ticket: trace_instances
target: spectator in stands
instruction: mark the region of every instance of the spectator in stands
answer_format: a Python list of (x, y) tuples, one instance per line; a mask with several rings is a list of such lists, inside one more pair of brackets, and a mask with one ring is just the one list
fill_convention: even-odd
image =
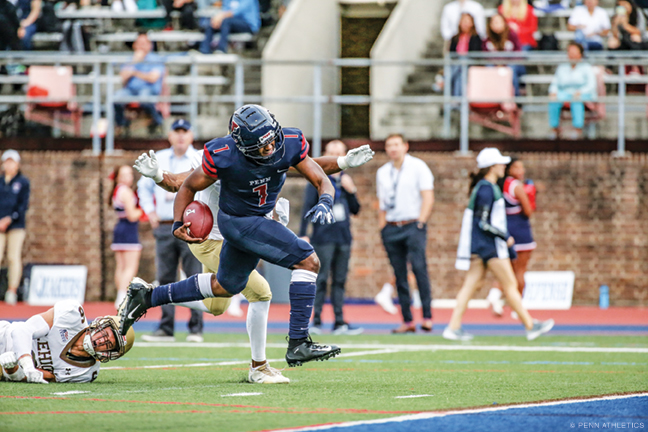
[(17, 15), (20, 22), (20, 26), (18, 30), (18, 36), (21, 40), (23, 50), (31, 50), (33, 46), (32, 41), (34, 35), (37, 31), (37, 21), (40, 15), (42, 7), (42, 0), (18, 0), (15, 2)]
[(554, 140), (559, 134), (560, 116), (564, 104), (569, 102), (572, 116), (572, 123), (578, 134), (582, 133), (582, 129), (584, 125), (585, 113), (584, 101), (591, 101), (597, 99), (597, 85), (595, 73), (591, 65), (582, 61), (584, 50), (583, 46), (576, 42), (571, 42), (567, 49), (569, 63), (559, 65), (549, 88), (549, 95), (555, 102), (549, 102), (549, 122), (553, 132), (551, 136)]
[(534, 35), (538, 28), (538, 20), (535, 14), (533, 6), (529, 4), (527, 0), (503, 0), (502, 4), (499, 6), (498, 11), (506, 20), (510, 29), (517, 34), (523, 51), (528, 51), (537, 47), (537, 42)]
[[(133, 57), (131, 62), (122, 66), (120, 73), (123, 88), (116, 93), (115, 97), (142, 96), (153, 96), (160, 95), (162, 88), (162, 83), (165, 70), (162, 60), (158, 55), (152, 52), (152, 43), (146, 33), (140, 33), (133, 44)], [(161, 113), (157, 111), (154, 103), (148, 102), (138, 104), (152, 117), (148, 132), (153, 133), (161, 127), (163, 120)], [(126, 103), (114, 103), (116, 125), (121, 128), (128, 127), (128, 123), (124, 113)]]
[[(473, 16), (467, 13), (463, 13), (458, 28), (457, 34), (451, 38), (449, 51), (460, 55), (464, 55), (468, 52), (481, 51), (483, 43), (475, 28)], [(451, 73), (452, 96), (462, 96), (462, 83), (461, 79), (462, 75), (460, 66), (452, 66)]]
[(395, 276), (399, 302), (404, 323), (391, 333), (407, 333), (416, 331), (411, 311), (411, 299), (408, 278), (408, 261), (415, 276), (422, 304), (423, 318), (421, 329), (426, 332), (432, 332), (431, 290), (427, 267), (426, 253), (427, 237), (427, 222), (431, 215), (434, 203), (434, 176), (425, 162), (408, 154), (409, 146), (401, 134), (392, 134), (385, 140), (385, 149), (390, 161), (378, 169), (376, 176), (377, 193), (379, 201), (379, 224), (382, 240)]
[[(331, 275), (331, 291), (330, 298), (336, 316), (332, 334), (356, 335), (363, 332), (362, 328), (349, 325), (344, 319), (343, 312), (345, 287), (351, 253), (351, 246), (352, 238), (350, 226), (351, 215), (356, 215), (360, 210), (360, 205), (356, 195), (357, 189), (350, 175), (343, 172), (328, 176), (335, 188), (335, 193), (333, 211), (336, 221), (330, 225), (311, 224), (309, 219), (302, 218), (299, 235), (312, 244), (320, 261), (320, 269), (316, 283), (317, 287), (314, 307), (313, 324), (310, 330), (311, 334), (321, 334), (321, 312), (326, 297), (329, 275)], [(316, 205), (319, 199), (318, 190), (309, 183), (306, 187), (302, 216), (305, 216), (309, 209)], [(324, 156), (342, 157), (346, 155), (346, 146), (342, 141), (334, 140), (326, 145)], [(313, 229), (310, 238), (306, 236), (311, 225)]]
[(646, 27), (645, 18), (641, 12), (630, 2), (625, 0), (618, 0), (616, 3), (615, 14), (612, 20), (611, 33), (608, 39), (608, 49), (613, 50), (639, 50), (646, 49), (642, 39), (643, 31)]
[[(490, 18), (487, 30), (488, 38), (484, 40), (482, 50), (488, 52), (512, 52), (521, 50), (521, 46), (518, 37), (515, 32), (511, 31), (505, 18), (501, 15), (495, 15)], [(526, 71), (523, 65), (509, 64), (513, 72), (513, 83), (516, 97), (520, 94), (519, 90), (520, 84), (520, 78)]]
[(441, 21), (441, 34), (446, 44), (457, 34), (461, 19), (464, 14), (470, 14), (477, 32), (482, 39), (486, 37), (486, 25), (484, 7), (479, 3), (472, 0), (455, 0), (445, 5), (442, 12)]
[(0, 51), (11, 50), (21, 50), (21, 44), (18, 35), (18, 31), (20, 27), (20, 22), (18, 19), (16, 8), (10, 1), (4, 0), (0, 0)]
[[(68, 19), (68, 20), (63, 21), (62, 26), (63, 39), (60, 45), (60, 51), (67, 52), (82, 53), (86, 52), (86, 48), (88, 36), (83, 27), (84, 20), (75, 19), (75, 20)], [(73, 11), (83, 7), (90, 6), (91, 2), (90, 0), (65, 0), (61, 9), (68, 11)]]
[(4, 300), (9, 305), (15, 305), (17, 298), (17, 291), (22, 277), (22, 264), (21, 260), (23, 243), (26, 235), (25, 226), (30, 194), (30, 181), (20, 172), (20, 154), (14, 150), (5, 150), (2, 155), (2, 175), (0, 179), (0, 264), (6, 247), (7, 252), (8, 272), (8, 288)]
[(598, 0), (584, 0), (584, 5), (575, 7), (568, 21), (568, 30), (576, 32), (575, 37), (575, 41), (581, 44), (587, 50), (603, 50), (603, 38), (609, 33), (611, 26), (609, 17), (604, 9), (598, 6)]
[(167, 22), (167, 26), (169, 26), (171, 22), (171, 11), (180, 11), (180, 28), (193, 30), (197, 28), (196, 20), (193, 13), (197, 10), (197, 6), (194, 0), (161, 0), (167, 12), (166, 18)]
[(258, 0), (223, 0), (222, 10), (217, 14), (211, 18), (210, 23), (207, 27), (205, 33), (205, 38), (201, 44), (199, 49), (201, 53), (206, 54), (212, 53), (211, 43), (215, 33), (220, 33), (220, 38), (216, 50), (217, 53), (226, 53), (228, 49), (228, 43), (229, 35), (233, 33), (252, 33), (256, 34), (259, 31), (261, 24)]

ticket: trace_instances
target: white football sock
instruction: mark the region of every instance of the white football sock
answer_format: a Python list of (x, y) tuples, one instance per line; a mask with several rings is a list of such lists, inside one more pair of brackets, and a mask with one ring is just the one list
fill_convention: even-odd
[(204, 298), (209, 298), (214, 297), (211, 284), (211, 280), (212, 276), (216, 276), (212, 273), (201, 273), (203, 274), (198, 274), (197, 278), (199, 291), (200, 291)]
[(209, 310), (202, 300), (197, 300), (193, 301), (180, 303), (173, 303), (174, 305), (179, 306), (185, 307), (203, 312), (210, 312)]
[(250, 303), (247, 311), (246, 326), (250, 341), (251, 349), (251, 357), (253, 361), (261, 362), (266, 360), (266, 345), (267, 327), (270, 301), (259, 301)]

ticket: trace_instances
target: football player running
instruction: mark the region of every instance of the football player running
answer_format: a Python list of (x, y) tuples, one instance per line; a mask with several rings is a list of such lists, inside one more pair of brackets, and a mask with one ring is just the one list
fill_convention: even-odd
[(244, 289), (252, 272), (261, 258), (267, 261), (293, 270), (289, 292), (291, 304), (289, 331), (289, 342), (286, 360), (291, 367), (313, 360), (325, 360), (338, 354), (340, 347), (313, 343), (308, 334), (308, 326), (315, 295), (315, 282), (319, 268), (319, 261), (311, 245), (301, 239), (281, 224), (264, 216), (273, 209), (289, 168), (294, 167), (318, 189), (321, 200), (305, 215), (315, 223), (332, 223), (334, 219), (332, 211), (334, 188), (322, 168), (308, 156), (309, 145), (300, 130), (291, 128), (284, 131), (274, 117), (263, 107), (256, 105), (245, 105), (235, 111), (230, 122), (230, 135), (212, 140), (205, 145), (201, 169), (194, 170), (180, 187), (174, 203), (174, 236), (190, 243), (202, 243), (204, 239), (192, 238), (187, 231), (189, 224), (181, 222), (184, 209), (194, 198), (196, 193), (204, 190), (221, 179), (221, 188), (217, 221), (223, 238), (220, 265), (216, 275), (207, 273), (193, 276), (186, 280), (154, 288), (137, 277), (130, 283), (127, 303), (120, 310), (122, 334), (151, 307), (167, 304), (192, 301), (215, 297), (230, 297)]
[(101, 363), (120, 358), (132, 347), (135, 336), (132, 328), (123, 337), (119, 332), (118, 317), (110, 316), (99, 317), (88, 325), (82, 305), (74, 300), (59, 301), (48, 311), (33, 316), (24, 322), (16, 322), (0, 321), (0, 364), (2, 371), (2, 379), (9, 381), (24, 381), (32, 383), (65, 382), (82, 383), (94, 381), (97, 377)]
[[(242, 293), (249, 302), (247, 321), (247, 328), (251, 345), (252, 359), (247, 381), (257, 383), (288, 383), (289, 379), (267, 363), (265, 352), (268, 314), (271, 295), (269, 283), (254, 269)], [(217, 273), (220, 253), (223, 242), (216, 219), (219, 209), (218, 205), (220, 194), (220, 181), (216, 181), (210, 186), (196, 194), (195, 199), (208, 205), (215, 219), (213, 229), (205, 242), (189, 244), (191, 252), (203, 263), (204, 272)], [(192, 170), (184, 173), (175, 174), (162, 171), (157, 162), (155, 152), (150, 150), (149, 154), (144, 153), (135, 161), (134, 168), (143, 175), (152, 179), (161, 187), (170, 192), (177, 192), (184, 181), (194, 169), (201, 167), (203, 151), (198, 152), (192, 163)], [(361, 166), (373, 158), (374, 153), (367, 144), (349, 151), (344, 157), (322, 157), (313, 159), (328, 174), (338, 173), (343, 169)], [(227, 296), (177, 304), (211, 313), (216, 316), (221, 315), (229, 306), (231, 300)], [(280, 222), (286, 227), (289, 218), (287, 209), (278, 204), (275, 209)], [(266, 217), (272, 218), (272, 211)]]

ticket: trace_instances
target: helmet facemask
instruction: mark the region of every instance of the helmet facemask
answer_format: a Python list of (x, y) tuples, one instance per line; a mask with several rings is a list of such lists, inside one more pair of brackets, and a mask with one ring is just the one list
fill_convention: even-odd
[[(245, 157), (260, 165), (273, 165), (284, 156), (285, 152), (283, 130), (273, 114), (262, 107), (254, 105), (248, 105), (236, 111), (230, 120), (230, 134), (235, 141), (238, 149)], [(274, 141), (275, 146), (274, 150), (270, 155), (264, 156), (259, 151)], [(256, 113), (258, 115), (252, 120), (259, 122), (255, 124), (249, 124), (244, 121)], [(244, 113), (252, 108), (254, 112), (246, 117)], [(257, 116), (262, 115), (261, 119)]]
[(91, 323), (84, 336), (83, 341), (83, 347), (85, 351), (97, 360), (103, 363), (120, 358), (126, 351), (126, 337), (120, 334), (118, 325), (114, 318), (110, 316), (104, 316), (96, 319)]

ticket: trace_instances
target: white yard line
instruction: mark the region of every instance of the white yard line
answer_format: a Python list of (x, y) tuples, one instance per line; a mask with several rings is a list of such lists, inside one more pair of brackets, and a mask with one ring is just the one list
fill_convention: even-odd
[(619, 395), (590, 398), (574, 399), (559, 401), (533, 403), (499, 407), (493, 407), (463, 410), (432, 413), (425, 413), (374, 420), (336, 423), (327, 425), (311, 426), (278, 430), (274, 430), (271, 432), (292, 432), (321, 431), (336, 428), (365, 425), (391, 423), (399, 423), (408, 421), (467, 414), (475, 414), (479, 413), (501, 411), (524, 408), (573, 404), (586, 402), (614, 400), (648, 396), (648, 392), (630, 395)]
[(92, 393), (89, 391), (68, 391), (64, 392), (60, 392), (50, 393), (53, 395), (57, 395), (62, 396), (66, 395), (83, 394)]
[(236, 393), (221, 395), (221, 397), (231, 397), (250, 396), (256, 396), (264, 394), (260, 392), (250, 392), (248, 393)]
[(427, 397), (431, 397), (434, 395), (430, 395), (424, 394), (426, 395), (410, 395), (398, 396), (394, 397), (397, 399), (401, 399), (418, 398)]
[[(521, 352), (585, 352), (608, 353), (648, 353), (648, 348), (628, 347), (588, 347), (572, 346), (568, 347), (558, 346), (535, 346), (513, 345), (481, 345), (459, 344), (357, 344), (349, 345), (341, 344), (342, 349), (391, 349), (399, 351), (435, 351), (439, 350), (454, 351), (498, 351)], [(137, 342), (136, 347), (174, 347), (191, 348), (195, 347), (202, 348), (249, 348), (249, 343), (153, 343)], [(278, 343), (276, 344), (268, 344), (267, 348), (286, 348), (286, 343)]]

